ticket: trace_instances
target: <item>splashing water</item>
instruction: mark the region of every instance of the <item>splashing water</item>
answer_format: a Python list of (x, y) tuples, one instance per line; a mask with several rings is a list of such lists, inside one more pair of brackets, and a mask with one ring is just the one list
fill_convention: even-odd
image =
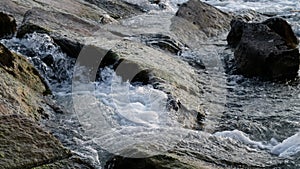
[[(86, 84), (76, 84), (72, 94), (71, 84), (75, 61), (64, 54), (48, 35), (33, 33), (26, 36), (22, 39), (0, 40), (9, 48), (26, 56), (37, 68), (46, 79), (57, 97), (57, 101), (70, 110), (76, 109), (77, 113), (72, 112), (54, 117), (46, 122), (56, 136), (77, 155), (93, 164), (96, 168), (101, 168), (108, 154), (105, 150), (121, 155), (129, 153), (133, 156), (143, 151), (151, 155), (170, 149), (179, 141), (185, 138), (187, 133), (200, 134), (194, 131), (183, 129), (181, 125), (177, 123), (175, 116), (166, 110), (167, 99), (166, 94), (149, 86), (133, 86), (128, 82), (123, 82), (121, 78), (115, 75), (113, 69), (105, 68), (101, 71), (102, 81)], [(206, 89), (204, 104), (208, 105), (209, 111), (207, 123), (212, 122), (214, 129), (206, 130), (206, 134), (200, 137), (210, 137), (210, 132), (215, 137), (236, 140), (252, 148), (262, 150), (281, 157), (295, 159), (299, 158), (300, 152), (299, 113), (300, 109), (299, 100), (299, 81), (285, 84), (276, 84), (269, 82), (261, 82), (256, 79), (248, 79), (238, 75), (225, 75), (221, 59), (228, 52), (223, 50), (217, 50), (218, 46), (202, 50), (183, 53), (185, 57), (199, 57), (207, 67), (206, 74), (202, 75), (204, 79), (211, 79), (203, 84)], [(300, 35), (299, 22), (300, 18), (299, 13), (290, 11), (299, 10), (300, 6), (299, 2), (290, 0), (280, 1), (272, 1), (268, 0), (258, 1), (232, 0), (225, 1), (217, 0), (205, 0), (209, 3), (223, 10), (236, 12), (243, 9), (252, 9), (265, 14), (284, 17), (291, 23), (296, 33)], [(171, 1), (163, 1), (175, 12), (178, 4), (186, 1), (175, 0)], [(137, 151), (129, 151), (128, 147), (137, 147)], [(133, 141), (136, 137), (140, 142)], [(221, 143), (226, 144), (226, 140)]]

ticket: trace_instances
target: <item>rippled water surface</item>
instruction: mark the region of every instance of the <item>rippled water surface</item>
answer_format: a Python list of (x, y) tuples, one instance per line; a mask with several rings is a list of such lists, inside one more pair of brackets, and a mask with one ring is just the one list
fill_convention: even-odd
[[(204, 96), (200, 99), (207, 115), (202, 136), (208, 135), (220, 138), (226, 137), (236, 140), (249, 147), (285, 158), (292, 159), (295, 163), (288, 168), (300, 168), (300, 81), (299, 77), (291, 81), (285, 82), (277, 82), (263, 81), (257, 78), (248, 78), (238, 75), (230, 75), (225, 72), (225, 60), (232, 57), (232, 51), (222, 46), (208, 45), (200, 47), (196, 50), (183, 52), (180, 57), (200, 59), (207, 68), (200, 76), (203, 81)], [(74, 108), (72, 102), (71, 83), (75, 60), (63, 54), (47, 35), (33, 33), (22, 39), (15, 39), (3, 41), (8, 47), (27, 56), (46, 78), (54, 91), (57, 102), (61, 103), (69, 113), (53, 115), (46, 123), (57, 137), (76, 154), (96, 167), (101, 168), (105, 159), (109, 157), (109, 153), (103, 150), (103, 146), (111, 147), (109, 138), (116, 136), (104, 135), (98, 135), (92, 129), (87, 122), (78, 120), (78, 114), (71, 113)], [(167, 96), (162, 92), (157, 90), (150, 86), (133, 86), (117, 78), (118, 84), (111, 92), (113, 72), (111, 69), (107, 68), (102, 71), (102, 81), (91, 84), (93, 95), (106, 113), (101, 114), (98, 118), (105, 118), (110, 117), (109, 122), (117, 129), (133, 137), (143, 137), (150, 133), (147, 128), (159, 129), (166, 129), (165, 134), (172, 131), (178, 135), (189, 132), (195, 135), (200, 134), (196, 131), (181, 128), (173, 125), (172, 117), (161, 115), (169, 112), (164, 108), (167, 103)], [(268, 15), (284, 17), (291, 23), (296, 34), (300, 36), (300, 2), (295, 0), (262, 0), (258, 1), (252, 0), (205, 0), (209, 3), (225, 11), (237, 13), (242, 10), (249, 9)], [(177, 5), (186, 0), (162, 0), (167, 6), (167, 10), (176, 11)], [(130, 2), (142, 4), (151, 10), (160, 10), (146, 1), (126, 0)], [(83, 97), (91, 92), (87, 86), (81, 90), (79, 86), (74, 94)], [(92, 111), (96, 102), (91, 101), (89, 105), (82, 111)], [(215, 43), (224, 43), (225, 34), (219, 40), (211, 40)], [(128, 114), (133, 107), (137, 116)], [(106, 140), (105, 144), (99, 145), (98, 139)], [(132, 118), (122, 120), (122, 115)], [(138, 129), (141, 135), (132, 132)], [(121, 100), (130, 96), (131, 100)], [(175, 139), (181, 139), (185, 137), (176, 137)], [(218, 151), (217, 148), (210, 151)], [(158, 141), (157, 145), (163, 144)]]

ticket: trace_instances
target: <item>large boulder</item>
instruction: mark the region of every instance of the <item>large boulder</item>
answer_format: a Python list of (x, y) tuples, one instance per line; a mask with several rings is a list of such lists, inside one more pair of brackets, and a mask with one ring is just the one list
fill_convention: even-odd
[(0, 43), (0, 74), (1, 72), (0, 80), (0, 84), (1, 88), (0, 93), (0, 103), (2, 108), (8, 111), (0, 111), (0, 115), (17, 114), (21, 114), (36, 120), (38, 120), (45, 114), (42, 102), (43, 100), (42, 95), (50, 92), (47, 85), (37, 71), (29, 61), (22, 56), (17, 54), (10, 51), (4, 46)]
[(0, 11), (4, 11), (13, 15), (16, 19), (18, 25), (22, 22), (24, 14), (29, 10), (35, 7), (42, 8), (45, 10), (49, 11), (56, 10), (56, 9), (62, 12), (68, 13), (72, 15), (77, 16), (82, 19), (87, 21), (91, 21), (97, 23), (108, 23), (114, 21), (114, 19), (107, 14), (104, 10), (94, 5), (88, 3), (82, 0), (64, 0), (66, 1), (54, 0), (50, 1), (46, 0), (34, 0), (36, 1), (28, 0), (24, 0), (20, 1), (0, 1)]
[(13, 36), (16, 31), (16, 27), (17, 27), (16, 21), (13, 16), (7, 14), (2, 12), (0, 12), (0, 38), (8, 38)]
[(238, 72), (247, 76), (258, 76), (269, 79), (291, 78), (296, 76), (299, 68), (299, 51), (296, 47), (298, 44), (298, 40), (294, 34), (289, 24), (284, 20), (280, 18), (272, 18), (260, 23), (247, 23), (240, 20), (233, 20), (231, 23), (231, 30), (227, 38), (227, 42), (231, 47), (235, 48), (234, 55), (235, 62)]

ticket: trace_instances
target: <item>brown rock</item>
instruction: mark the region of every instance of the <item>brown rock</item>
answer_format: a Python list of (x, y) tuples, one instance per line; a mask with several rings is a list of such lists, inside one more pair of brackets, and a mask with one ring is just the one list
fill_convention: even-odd
[(49, 88), (34, 66), (28, 62), (28, 60), (24, 58), (24, 57), (14, 53), (10, 52), (5, 46), (0, 43), (0, 63), (2, 68), (3, 68), (17, 79), (24, 84), (40, 93), (43, 93), (50, 89)]
[(0, 93), (0, 104), (3, 110), (8, 110), (6, 111), (0, 111), (0, 115), (17, 114), (21, 114), (36, 120), (40, 119), (43, 112), (42, 93), (45, 93), (49, 91), (48, 87), (45, 84), (37, 71), (24, 57), (11, 52), (4, 46), (0, 43), (0, 84), (1, 88)]
[(188, 21), (197, 27), (199, 30), (204, 32), (208, 37), (217, 35), (221, 32), (230, 28), (230, 22), (231, 16), (228, 14), (206, 3), (202, 2), (198, 0), (189, 0), (189, 1), (181, 5), (179, 9), (176, 14), (176, 16), (184, 19)]
[(51, 135), (38, 126), (35, 122), (28, 119), (22, 116), (16, 115), (11, 115), (9, 116), (0, 116), (0, 164), (1, 168), (30, 168), (50, 163), (54, 161), (59, 160), (70, 157), (70, 152), (63, 147), (60, 142)]

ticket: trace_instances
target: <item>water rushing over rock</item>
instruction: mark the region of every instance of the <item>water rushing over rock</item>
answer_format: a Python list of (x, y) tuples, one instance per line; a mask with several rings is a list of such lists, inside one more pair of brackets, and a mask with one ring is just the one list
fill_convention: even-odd
[(31, 34), (27, 34), (24, 38), (19, 39), (17, 38), (13, 38), (9, 40), (1, 40), (6, 46), (15, 51), (26, 56), (35, 66), (45, 78), (54, 92), (58, 92), (61, 90), (71, 90), (67, 88), (71, 85), (72, 69), (75, 63), (75, 59), (69, 57), (61, 51), (60, 47), (53, 42), (52, 38), (45, 34), (35, 33)]
[[(44, 125), (68, 148), (79, 158), (91, 168), (124, 168), (129, 167), (202, 168), (300, 168), (299, 132), (300, 90), (300, 82), (299, 77), (287, 82), (279, 82), (263, 81), (257, 78), (248, 78), (228, 72), (233, 56), (232, 51), (226, 48), (225, 38), (227, 33), (221, 32), (217, 37), (213, 37), (194, 43), (184, 39), (192, 45), (184, 46), (181, 40), (178, 47), (173, 45), (177, 40), (170, 30), (172, 16), (177, 9), (177, 3), (186, 2), (182, 0), (161, 0), (159, 4), (166, 4), (165, 9), (146, 1), (127, 0), (151, 11), (140, 11), (145, 14), (126, 19), (120, 19), (119, 23), (103, 26), (104, 30), (97, 32), (91, 37), (85, 39), (91, 44), (111, 50), (104, 55), (110, 59), (100, 70), (96, 80), (85, 79), (85, 68), (76, 67), (76, 59), (67, 56), (53, 40), (53, 31), (49, 35), (37, 33), (28, 34), (20, 39), (0, 40), (9, 48), (26, 56), (42, 74), (49, 84), (53, 92), (55, 101), (52, 106), (57, 106), (56, 112), (52, 111), (48, 118), (43, 120)], [(284, 17), (290, 22), (295, 31), (299, 36), (299, 13), (293, 11), (299, 9), (299, 3), (290, 0), (282, 1), (246, 1), (242, 0), (234, 1), (208, 0), (207, 2), (214, 5), (223, 10), (244, 15), (239, 9), (253, 9), (261, 13), (252, 13), (242, 16), (250, 20), (254, 16), (266, 17), (273, 15)], [(147, 70), (140, 78), (149, 78), (143, 83), (131, 83), (118, 76), (118, 69), (113, 67), (124, 61), (131, 64), (138, 65), (139, 70)], [(205, 119), (201, 128), (193, 127), (200, 111), (205, 113)], [(177, 50), (168, 53), (161, 49), (165, 44)], [(130, 157), (146, 157), (138, 160)], [(127, 28), (135, 27), (138, 22), (139, 26), (132, 30)], [(151, 37), (142, 36), (143, 31)], [(175, 96), (181, 100), (173, 99), (169, 96)], [(159, 28), (152, 26), (159, 22)], [(172, 101), (174, 108), (168, 108)], [(62, 16), (61, 11), (54, 11)], [(156, 38), (164, 37), (162, 41)], [(154, 46), (160, 42), (164, 44)], [(71, 17), (76, 20), (80, 17)], [(91, 18), (86, 16), (85, 21)], [(186, 36), (183, 31), (182, 37)], [(193, 37), (194, 33), (188, 36)], [(145, 46), (141, 42), (150, 46)]]

